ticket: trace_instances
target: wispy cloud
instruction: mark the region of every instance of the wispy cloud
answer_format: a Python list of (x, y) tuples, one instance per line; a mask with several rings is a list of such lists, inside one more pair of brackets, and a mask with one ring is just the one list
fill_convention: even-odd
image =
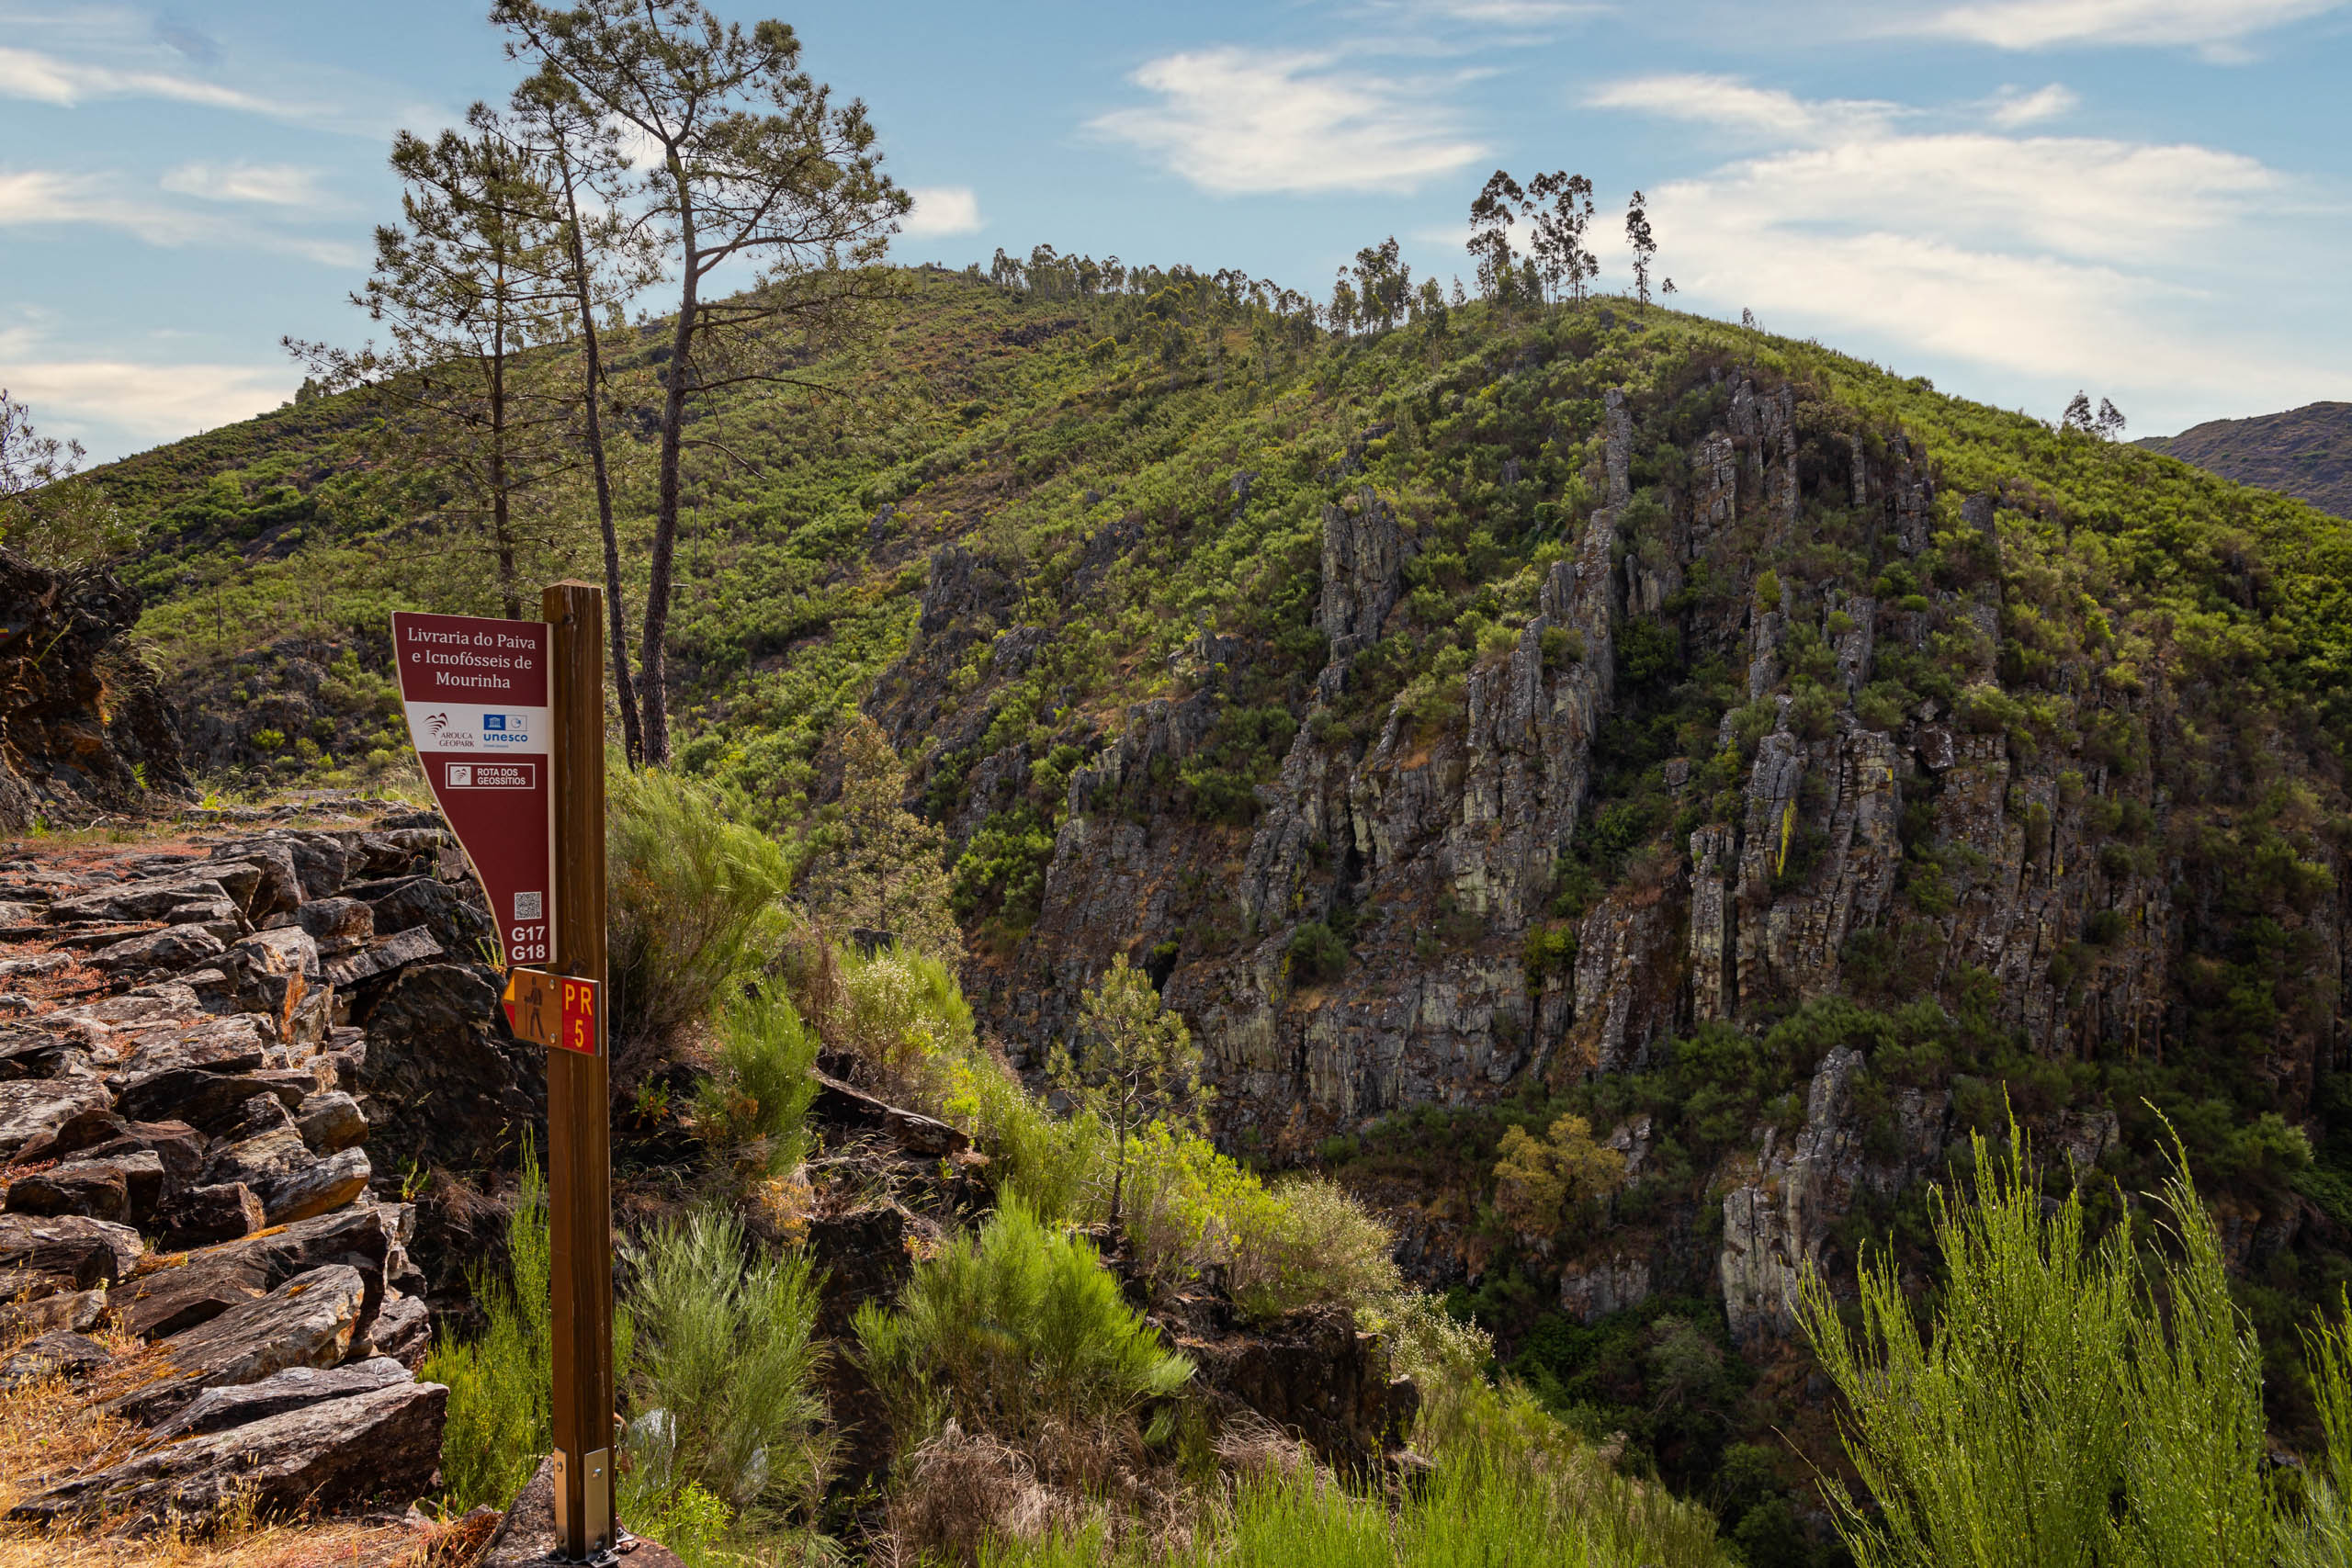
[(1132, 145), (1203, 190), (1220, 195), (1409, 190), (1487, 155), (1487, 147), (1466, 133), (1442, 90), (1460, 84), (1381, 76), (1352, 63), (1341, 70), (1329, 53), (1277, 54), (1221, 48), (1164, 56), (1143, 66), (1129, 80), (1155, 96), (1156, 102), (1103, 115), (1088, 123), (1095, 133)]
[(975, 193), (967, 186), (916, 186), (910, 189), (915, 207), (900, 222), (900, 233), (911, 238), (929, 238), (978, 232), (984, 225)]
[(2079, 96), (2064, 85), (2053, 83), (2029, 93), (2009, 88), (1993, 99), (1988, 115), (1995, 126), (2007, 130), (2015, 130), (2067, 115), (2079, 107)]
[(281, 111), (268, 101), (237, 90), (175, 73), (122, 68), (74, 61), (29, 50), (0, 47), (0, 96), (72, 107), (94, 99), (147, 97), (249, 112), (277, 113)]
[(319, 170), (300, 166), (239, 162), (229, 164), (189, 163), (167, 171), (159, 183), (163, 190), (208, 200), (254, 203), (267, 206), (314, 208), (323, 199), (318, 188)]
[(1937, 11), (1925, 17), (1917, 30), (2018, 51), (2078, 45), (2193, 46), (2227, 52), (2256, 33), (2337, 8), (2345, 0), (1975, 0)]
[(168, 249), (200, 243), (297, 254), (324, 265), (348, 267), (367, 265), (366, 249), (353, 243), (291, 232), (167, 203), (120, 194), (112, 175), (67, 175), (51, 171), (0, 171), (0, 228), (100, 228), (128, 233), (149, 244)]
[(1903, 113), (1898, 105), (1874, 100), (1801, 100), (1788, 91), (1757, 87), (1738, 77), (1697, 73), (1662, 73), (1622, 80), (1593, 88), (1583, 98), (1588, 107), (1631, 110), (1778, 137), (1810, 141), (1878, 129)]

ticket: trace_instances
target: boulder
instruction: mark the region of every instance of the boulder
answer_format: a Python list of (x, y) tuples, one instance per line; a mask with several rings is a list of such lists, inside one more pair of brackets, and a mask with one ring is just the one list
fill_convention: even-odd
[(367, 897), (372, 908), (374, 930), (379, 937), (421, 927), (448, 953), (470, 954), (477, 951), (477, 943), (494, 936), (494, 930), (485, 912), (446, 884), (429, 876), (416, 876), (387, 886), (377, 885), (351, 889), (353, 896)]
[(296, 1110), (295, 1122), (305, 1143), (317, 1154), (328, 1155), (360, 1145), (368, 1135), (368, 1126), (355, 1100), (349, 1094), (339, 1092), (322, 1092), (305, 1099)]
[(182, 1121), (118, 1122), (121, 1130), (112, 1137), (82, 1149), (82, 1156), (88, 1159), (112, 1159), (125, 1164), (131, 1175), (133, 1212), (140, 1212), (139, 1170), (129, 1163), (130, 1156), (153, 1154), (162, 1173), (163, 1189), (156, 1201), (181, 1188), (195, 1184), (200, 1179), (206, 1141), (201, 1134)]
[(296, 912), (299, 928), (310, 936), (323, 953), (331, 946), (339, 953), (369, 940), (374, 934), (373, 911), (371, 905), (350, 897), (322, 897), (302, 905)]
[(134, 1077), (182, 1066), (201, 1067), (216, 1073), (238, 1073), (263, 1066), (277, 1036), (262, 1017), (241, 1014), (224, 1017), (179, 1018), (165, 1023), (147, 1025), (130, 1032), (131, 1050), (120, 1066), (126, 1076)]
[(272, 917), (297, 909), (304, 896), (291, 850), (282, 840), (248, 841), (222, 847), (216, 853), (229, 858), (206, 869), (225, 884), (228, 875), (251, 874), (252, 885), (243, 900), (247, 918), (257, 926)]
[(36, 1300), (17, 1301), (0, 1306), (0, 1343), (12, 1342), (20, 1337), (61, 1331), (85, 1333), (98, 1325), (107, 1313), (107, 1292), (102, 1289), (56, 1293)]
[(0, 1391), (10, 1390), (53, 1375), (75, 1380), (111, 1359), (113, 1355), (102, 1345), (76, 1332), (58, 1331), (41, 1335), (25, 1345), (0, 1366)]
[(91, 1112), (106, 1116), (113, 1110), (105, 1088), (92, 1078), (64, 1077), (56, 1079), (0, 1082), (0, 1164), (45, 1156), (28, 1156), (27, 1149), (38, 1142), (46, 1142), (62, 1124)]
[(413, 1277), (401, 1240), (410, 1212), (405, 1204), (351, 1208), (160, 1259), (114, 1293), (129, 1331), (147, 1337), (173, 1334), (260, 1295), (300, 1273), (331, 1263), (357, 1269), (368, 1288), (361, 1327), (363, 1333), (382, 1302), (387, 1284)]
[(13, 1082), (29, 1079), (51, 1079), (62, 1075), (72, 1066), (86, 1066), (90, 1059), (88, 1050), (75, 1039), (34, 1030), (11, 1028), (0, 1032), (0, 1081)]
[(322, 973), (318, 946), (309, 933), (294, 925), (259, 931), (237, 942), (229, 954), (229, 970), (241, 1007), (269, 1018), (282, 1041), (314, 1040), (322, 1035), (328, 1021), (323, 1009), (311, 998)]
[(175, 1250), (202, 1247), (250, 1235), (266, 1227), (267, 1221), (261, 1201), (244, 1182), (233, 1181), (188, 1187), (160, 1204), (154, 1221), (163, 1246)]
[(311, 1158), (309, 1163), (269, 1183), (262, 1198), (268, 1223), (275, 1227), (325, 1214), (348, 1203), (365, 1190), (373, 1171), (365, 1151), (353, 1147), (322, 1158)]
[(342, 888), (349, 874), (353, 858), (336, 838), (322, 833), (290, 835), (284, 840), (290, 852), (300, 878), (305, 901), (330, 897)]
[(246, 1102), (257, 1095), (274, 1095), (289, 1110), (300, 1104), (305, 1093), (297, 1083), (272, 1080), (253, 1073), (216, 1073), (195, 1067), (177, 1067), (135, 1077), (124, 1085), (117, 1102), (123, 1115), (133, 1120), (176, 1120), (213, 1134), (235, 1122)]
[(96, 1219), (66, 1215), (44, 1216), (0, 1213), (0, 1269), (17, 1269), (70, 1279), (74, 1289), (85, 1290), (125, 1278), (142, 1257), (143, 1244), (139, 1233), (130, 1226)]
[(359, 1321), (368, 1289), (356, 1269), (332, 1264), (297, 1275), (266, 1295), (232, 1306), (207, 1321), (160, 1340), (164, 1370), (158, 1378), (112, 1401), (107, 1409), (123, 1418), (153, 1426), (182, 1412), (206, 1389), (249, 1384), (290, 1367), (330, 1368), (345, 1357)]
[(52, 902), (46, 914), (50, 923), (117, 923), (164, 919), (174, 908), (192, 902), (232, 901), (224, 884), (209, 875), (184, 873), (119, 883)]
[(364, 1337), (364, 1343), (356, 1344), (354, 1354), (392, 1358), (413, 1369), (420, 1367), (432, 1346), (432, 1325), (430, 1312), (424, 1298), (388, 1288), (380, 1308)]
[(1345, 1308), (1317, 1308), (1291, 1313), (1261, 1332), (1227, 1334), (1209, 1338), (1179, 1336), (1178, 1347), (1196, 1360), (1198, 1382), (1306, 1440), (1329, 1463), (1362, 1473), (1389, 1450), (1402, 1446), (1419, 1404), (1419, 1388), (1408, 1379), (1392, 1377), (1386, 1347), (1380, 1336), (1360, 1332)]
[(200, 1529), (225, 1512), (249, 1512), (265, 1517), (300, 1509), (336, 1510), (370, 1503), (400, 1512), (428, 1490), (439, 1457), (447, 1390), (439, 1384), (401, 1382), (298, 1407), (254, 1421), (169, 1443), (19, 1503), (6, 1516), (13, 1521), (36, 1524), (110, 1520), (137, 1534), (179, 1524)]
[(226, 942), (201, 925), (172, 926), (114, 942), (91, 953), (85, 961), (91, 968), (108, 974), (182, 970), (225, 952)]
[(408, 1369), (389, 1357), (378, 1357), (324, 1370), (307, 1366), (289, 1368), (250, 1384), (206, 1389), (175, 1417), (155, 1429), (152, 1440), (159, 1444), (241, 1426), (324, 1403), (412, 1381)]
[(444, 950), (428, 928), (416, 926), (323, 962), (326, 977), (339, 989), (348, 989), (376, 979), (407, 964), (443, 955)]
[[(367, 1016), (367, 1054), (351, 1084), (374, 1130), (370, 1142), (379, 1162), (394, 1170), (413, 1163), (461, 1168), (486, 1168), (512, 1141), (511, 1128), (544, 1117), (546, 1087), (544, 1052), (512, 1042), (497, 1005), (498, 990), (492, 972), (477, 965), (434, 963), (411, 965), (399, 973)], [(414, 1114), (397, 1113), (409, 1107), (425, 1108)]]
[[(115, 1222), (126, 1221), (130, 1212), (129, 1181), (122, 1167), (109, 1162), (83, 1160), (54, 1166), (17, 1179), (7, 1188), (6, 1207), (7, 1213), (46, 1216), (78, 1215)], [(155, 1171), (160, 1181), (160, 1163)]]
[(243, 1183), (261, 1197), (267, 1187), (314, 1159), (286, 1111), (274, 1098), (263, 1096), (249, 1103), (271, 1107), (281, 1120), (275, 1125), (254, 1131), (249, 1122), (225, 1134), (210, 1147), (204, 1175), (205, 1184)]

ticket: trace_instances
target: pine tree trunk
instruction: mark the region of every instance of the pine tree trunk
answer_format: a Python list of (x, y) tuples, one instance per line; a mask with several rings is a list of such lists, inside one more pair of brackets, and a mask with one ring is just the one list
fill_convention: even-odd
[(684, 180), (673, 158), (673, 170), (679, 186), (683, 283), (681, 303), (674, 325), (672, 354), (665, 371), (665, 396), (662, 421), (657, 506), (640, 650), (640, 685), (646, 762), (665, 765), (672, 756), (666, 700), (664, 644), (672, 588), (673, 567), (680, 500), (680, 464), (684, 411), (697, 299), (697, 252), (692, 209)]
[(583, 406), (585, 434), (596, 496), (605, 561), (607, 615), (613, 674), (623, 728), (626, 759), (633, 767), (644, 761), (644, 744), (636, 692), (630, 676), (618, 548), (598, 399), (603, 379), (600, 350), (571, 168), (567, 159), (562, 164), (567, 216), (566, 231), (583, 337), (584, 367)]

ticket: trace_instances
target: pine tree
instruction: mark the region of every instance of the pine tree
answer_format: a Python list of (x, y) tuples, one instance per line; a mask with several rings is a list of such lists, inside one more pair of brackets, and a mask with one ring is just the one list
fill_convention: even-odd
[(1634, 255), (1633, 265), (1637, 302), (1645, 310), (1650, 301), (1649, 275), (1657, 247), (1645, 209), (1645, 197), (1637, 188), (1630, 198), (1625, 220), (1626, 238)]
[(1589, 280), (1598, 276), (1598, 261), (1587, 246), (1586, 239), (1593, 214), (1592, 185), (1586, 176), (1558, 171), (1533, 178), (1527, 187), (1526, 209), (1531, 219), (1531, 247), (1548, 298), (1582, 301)]
[(378, 228), (374, 272), (353, 301), (389, 333), (389, 345), (351, 351), (289, 338), (286, 348), (332, 386), (367, 385), (386, 411), (376, 443), (440, 493), (420, 494), (420, 504), (438, 521), (447, 551), (490, 558), (501, 614), (522, 617), (531, 554), (554, 550), (560, 527), (552, 513), (530, 503), (574, 462), (569, 437), (571, 395), (554, 384), (545, 362), (526, 362), (525, 350), (565, 337), (570, 292), (562, 279), (561, 238), (539, 156), (506, 118), (477, 102), (462, 131), (451, 128), (431, 141), (403, 130), (395, 137), (390, 163), (403, 183), (402, 221)]
[(1471, 236), (1466, 247), (1476, 261), (1476, 276), (1483, 298), (1506, 305), (1516, 286), (1517, 258), (1510, 231), (1525, 199), (1525, 192), (1508, 173), (1498, 168), (1490, 177), (1470, 209)]
[[(878, 264), (911, 198), (885, 175), (863, 102), (834, 106), (830, 89), (799, 69), (800, 39), (781, 21), (723, 25), (699, 0), (586, 0), (562, 10), (531, 0), (495, 0), (492, 20), (509, 30), (518, 50), (566, 78), (596, 112), (628, 123), (660, 151), (640, 188), (647, 218), (664, 228), (680, 288), (660, 413), (657, 499), (640, 649), (640, 689), (646, 759), (658, 764), (670, 760), (666, 652), (688, 402), (748, 381), (812, 388), (800, 369), (808, 352), (855, 328), (899, 286)], [(723, 299), (705, 299), (704, 284), (729, 263), (761, 267), (752, 288)]]
[(1148, 976), (1120, 954), (1080, 1002), (1077, 1054), (1057, 1046), (1050, 1058), (1049, 1077), (1073, 1103), (1101, 1117), (1114, 1139), (1114, 1178), (1109, 1218), (1114, 1229), (1122, 1218), (1125, 1147), (1131, 1136), (1155, 1120), (1196, 1122), (1207, 1092), (1200, 1082), (1201, 1056), (1181, 1015), (1165, 1007)]
[(839, 803), (825, 808), (809, 837), (809, 853), (801, 876), (801, 897), (818, 920), (838, 936), (858, 931), (884, 933), (928, 955), (954, 961), (961, 956), (961, 937), (951, 912), (942, 830), (906, 808), (908, 773), (876, 722), (858, 712), (841, 725), (831, 742), (842, 768)]

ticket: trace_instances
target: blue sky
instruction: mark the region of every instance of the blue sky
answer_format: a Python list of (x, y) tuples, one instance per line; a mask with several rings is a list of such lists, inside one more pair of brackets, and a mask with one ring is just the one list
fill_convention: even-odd
[[(1566, 0), (1296, 0), (1274, 5), (944, 4), (878, 0), (808, 9), (716, 0), (722, 16), (783, 15), (804, 37), (808, 68), (870, 106), (894, 175), (920, 197), (898, 255), (957, 263), (1035, 245), (1248, 271), (1321, 293), (1356, 247), (1396, 233), (1418, 271), (1464, 272), (1463, 213), (1489, 170), (1586, 172), (1611, 209), (1638, 184), (1650, 193), (1661, 254), (1686, 307), (1814, 337), (1981, 400), (2053, 417), (2076, 386), (2114, 399), (2142, 434), (2352, 394), (2352, 0), (1791, 0), (1791, 4), (1583, 4)], [(0, 2), (0, 377), (44, 427), (111, 457), (275, 406), (300, 378), (276, 346), (283, 333), (356, 343), (366, 324), (345, 298), (364, 276), (370, 227), (396, 209), (383, 154), (394, 129), (434, 130), (515, 79), (479, 3), (319, 4), (232, 0), (153, 7)], [(1624, 283), (1623, 251), (1604, 244), (1604, 288)]]

